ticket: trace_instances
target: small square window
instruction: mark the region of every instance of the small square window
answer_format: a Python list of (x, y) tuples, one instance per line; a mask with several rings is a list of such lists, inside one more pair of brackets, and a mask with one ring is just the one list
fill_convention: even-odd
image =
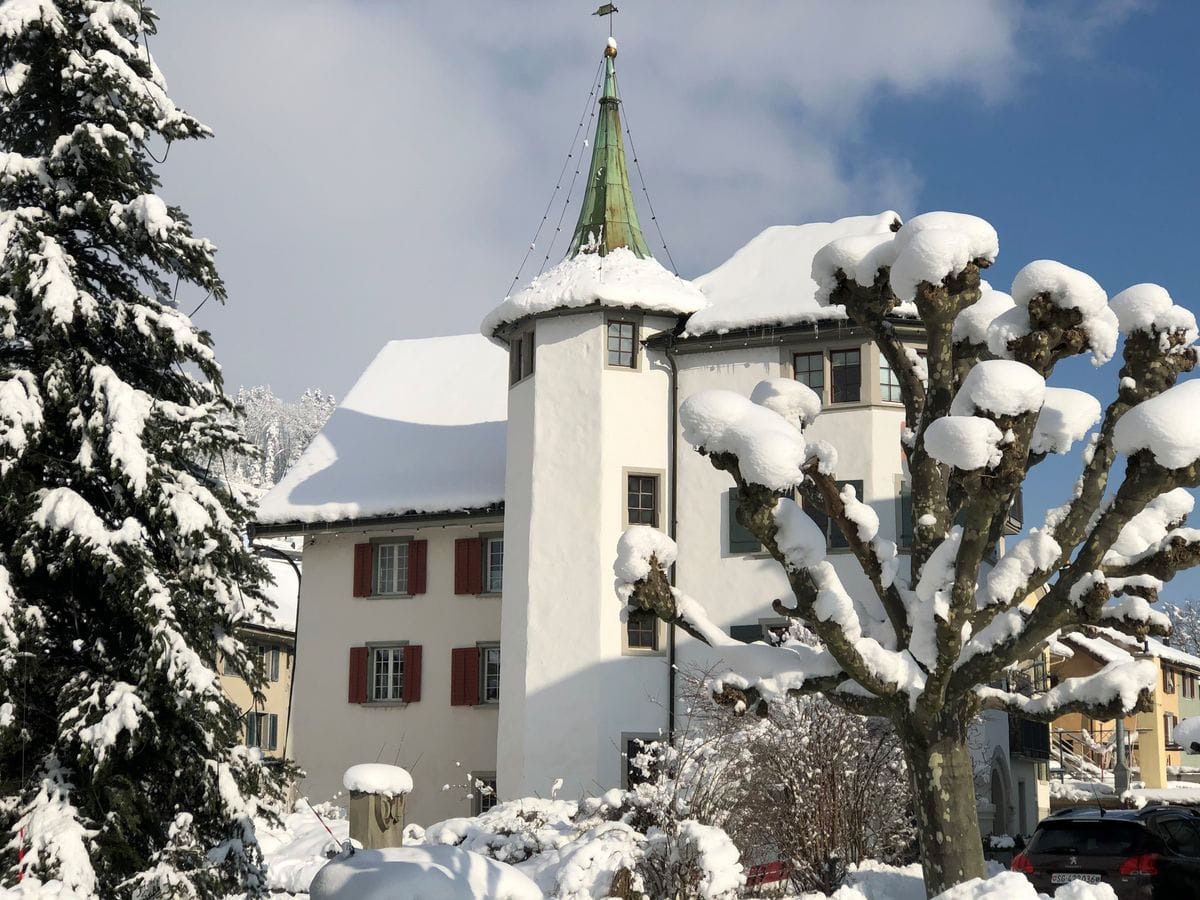
[(377, 702), (398, 701), (403, 700), (404, 654), (404, 646), (389, 646), (385, 647), (374, 647), (371, 654), (370, 693), (370, 700)]
[(661, 756), (654, 752), (658, 740), (654, 737), (648, 735), (643, 737), (626, 737), (624, 741), (625, 783), (626, 789), (631, 790), (640, 784), (651, 782), (656, 778), (661, 762)]
[(626, 627), (628, 648), (632, 650), (645, 650), (656, 651), (658, 647), (658, 618), (653, 612), (638, 609), (628, 611)]
[(504, 544), (502, 537), (485, 538), (483, 559), (484, 571), (483, 575), (484, 591), (488, 593), (498, 593), (502, 592)]
[(630, 474), (627, 480), (627, 520), (629, 525), (648, 525), (654, 527), (658, 527), (658, 476)]
[(794, 379), (810, 387), (819, 397), (823, 397), (824, 381), (824, 355), (821, 351), (814, 353), (800, 353), (794, 354), (793, 361)]
[(498, 704), (500, 699), (500, 671), (501, 659), (500, 648), (498, 644), (480, 646), (480, 685), (479, 692), (480, 702), (486, 704)]
[(880, 377), (881, 399), (887, 402), (903, 402), (899, 378), (886, 359), (881, 354), (880, 359)]
[(509, 338), (509, 373), (510, 385), (514, 385), (533, 374), (535, 361), (535, 345), (533, 331), (525, 331)]
[(376, 544), (374, 548), (375, 570), (375, 594), (402, 594), (407, 592), (409, 547), (407, 542), (400, 543)]
[(637, 334), (637, 327), (632, 321), (608, 321), (607, 334), (607, 362), (609, 366), (632, 368), (636, 368), (637, 358), (636, 340)]
[(832, 390), (831, 395), (831, 403), (842, 403), (859, 402), (861, 395), (861, 359), (859, 349), (852, 350), (835, 350), (830, 352)]

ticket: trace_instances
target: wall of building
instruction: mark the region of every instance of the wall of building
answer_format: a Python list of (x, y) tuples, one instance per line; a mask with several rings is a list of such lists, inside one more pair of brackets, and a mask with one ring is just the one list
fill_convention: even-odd
[[(319, 534), (306, 539), (298, 624), (292, 732), (295, 760), (306, 773), (297, 790), (316, 804), (342, 791), (342, 773), (352, 764), (377, 761), (398, 764), (412, 771), (415, 787), (406, 804), (406, 820), (426, 824), (473, 811), (466, 784), (468, 773), (496, 772), (497, 706), (451, 707), (451, 649), (500, 639), (500, 596), (454, 595), (454, 540), (500, 530), (498, 520), (473, 524)], [(349, 703), (349, 648), (387, 641), (405, 641), (423, 646), (422, 687), (420, 701), (398, 706)], [(357, 598), (352, 596), (354, 544), (389, 535), (427, 540), (427, 593), (415, 596)], [(502, 673), (509, 657), (502, 642)]]
[(285, 756), (290, 749), (285, 743), (290, 743), (288, 720), (291, 681), (294, 673), (294, 635), (255, 629), (247, 629), (240, 634), (241, 639), (254, 650), (261, 645), (280, 647), (279, 677), (276, 681), (268, 678), (264, 686), (262, 700), (256, 702), (247, 683), (237, 675), (225, 672), (223, 665), (220, 677), (222, 687), (227, 695), (245, 715), (251, 711), (277, 715), (277, 747), (273, 750), (264, 748), (264, 754), (275, 757)]
[[(499, 749), (499, 783), (501, 795), (546, 794), (557, 777), (564, 781), (560, 796), (573, 798), (621, 784), (623, 735), (657, 733), (665, 728), (667, 672), (663, 655), (622, 655), (623, 628), (613, 587), (612, 562), (623, 524), (628, 471), (659, 475), (660, 518), (666, 491), (669, 382), (665, 366), (642, 350), (636, 370), (606, 367), (606, 313), (593, 310), (538, 319), (535, 324), (535, 375), (510, 390), (506, 486), (506, 544), (513, 548), (506, 561), (503, 643), (526, 648), (522, 656), (510, 656), (504, 671), (502, 698), (521, 692), (522, 700), (505, 707)], [(640, 321), (642, 339), (674, 321), (647, 317)]]

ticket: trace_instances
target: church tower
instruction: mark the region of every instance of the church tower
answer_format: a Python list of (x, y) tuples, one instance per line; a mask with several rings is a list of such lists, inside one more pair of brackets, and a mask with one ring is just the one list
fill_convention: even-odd
[(611, 40), (605, 50), (605, 74), (581, 211), (566, 258), (491, 311), (481, 331), (509, 349), (504, 585), (501, 636), (503, 658), (498, 749), (498, 790), (502, 798), (547, 793), (554, 779), (564, 778), (561, 796), (571, 798), (622, 785), (625, 769), (623, 754), (630, 738), (657, 735), (667, 727), (666, 629), (652, 621), (622, 622), (611, 569), (618, 537), (630, 523), (668, 528), (670, 383), (665, 359), (643, 342), (704, 305), (700, 290), (666, 270), (650, 253), (638, 221), (625, 158), (615, 66), (616, 46)]

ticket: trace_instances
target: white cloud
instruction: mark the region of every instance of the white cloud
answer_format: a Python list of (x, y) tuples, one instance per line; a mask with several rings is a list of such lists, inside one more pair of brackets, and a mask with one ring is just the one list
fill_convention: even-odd
[[(171, 83), (174, 99), (214, 127), (215, 141), (174, 148), (165, 173), (167, 195), (190, 212), (199, 231), (217, 241), (231, 297), (227, 308), (208, 305), (197, 319), (214, 334), (232, 382), (269, 382), (286, 394), (315, 383), (341, 394), (385, 339), (470, 330), (506, 290), (549, 198), (605, 40), (604, 24), (575, 3), (423, 4), (337, 0), (244, 3), (210, 0), (203, 4), (162, 4), (161, 33), (151, 46)], [(845, 150), (860, 138), (873, 109), (888, 97), (963, 94), (970, 103), (994, 103), (1013, 96), (1032, 61), (1022, 56), (1022, 7), (1008, 1), (875, 3), (657, 3), (628, 8), (616, 17), (621, 88), (648, 186), (676, 262), (685, 275), (708, 270), (766, 225), (895, 208), (912, 211), (922, 180), (908, 160), (856, 151), (851, 165)], [(560, 257), (575, 217), (569, 210), (551, 263)], [(659, 246), (647, 208), (638, 198), (649, 242)]]

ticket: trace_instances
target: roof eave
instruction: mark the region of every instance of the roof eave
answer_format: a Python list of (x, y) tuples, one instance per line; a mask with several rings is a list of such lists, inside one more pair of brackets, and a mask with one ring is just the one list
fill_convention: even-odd
[(253, 523), (248, 530), (251, 540), (257, 537), (329, 533), (341, 531), (370, 530), (410, 526), (488, 523), (503, 521), (504, 506), (502, 502), (485, 507), (425, 513), (409, 513), (359, 517), (317, 522), (305, 522), (298, 520), (276, 523)]

